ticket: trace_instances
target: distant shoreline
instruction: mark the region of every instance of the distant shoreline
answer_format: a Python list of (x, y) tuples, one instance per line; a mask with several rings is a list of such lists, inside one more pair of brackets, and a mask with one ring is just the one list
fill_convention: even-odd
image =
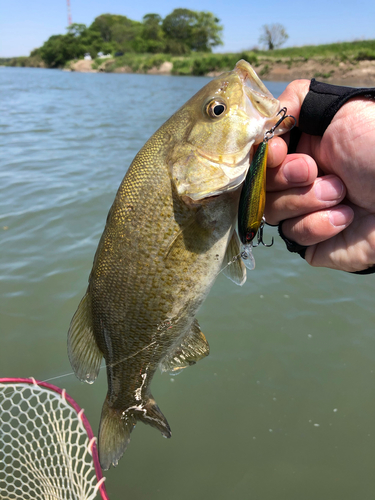
[[(298, 79), (308, 79), (315, 78), (318, 80), (341, 85), (352, 86), (375, 86), (375, 60), (371, 60), (359, 61), (355, 64), (342, 62), (338, 63), (327, 60), (310, 59), (307, 61), (295, 61), (292, 66), (289, 61), (283, 61), (273, 62), (269, 60), (263, 61), (258, 64), (254, 65), (257, 72), (261, 79), (271, 81), (283, 81), (287, 82)], [(158, 67), (153, 67), (145, 71), (134, 71), (128, 66), (122, 66), (111, 69), (111, 64), (114, 60), (105, 60), (102, 64), (95, 68), (95, 62), (88, 60), (79, 60), (71, 63), (69, 68), (64, 71), (88, 72), (92, 73), (103, 72), (126, 73), (159, 74), (172, 74), (173, 70), (173, 63), (168, 61), (164, 62)], [(223, 72), (221, 71), (209, 72), (204, 76), (215, 76)]]
[(75, 50), (76, 54), (81, 53), (80, 59), (70, 59), (59, 51), (59, 46), (50, 48), (53, 52), (48, 52), (44, 46), (32, 51), (28, 57), (0, 58), (0, 65), (23, 67), (48, 67), (80, 72), (104, 72), (177, 75), (182, 76), (214, 76), (228, 70), (232, 70), (238, 60), (245, 59), (252, 65), (259, 76), (263, 80), (287, 82), (302, 78), (307, 79), (315, 78), (321, 81), (350, 86), (374, 87), (375, 78), (375, 39), (319, 45), (311, 45), (263, 50), (256, 47), (250, 50), (244, 50), (238, 53), (200, 52), (192, 50), (185, 53), (155, 52), (137, 52), (136, 50), (112, 51), (108, 57), (99, 52), (89, 50), (85, 51), (86, 56), (95, 55), (93, 59), (84, 59), (82, 51)]
[[(366, 87), (375, 86), (375, 59), (371, 60), (347, 61), (338, 61), (331, 58), (316, 57), (307, 59), (299, 58), (292, 59), (288, 58), (259, 58), (256, 63), (251, 62), (261, 80), (289, 82), (298, 79), (308, 79), (315, 78), (320, 81), (346, 86)], [(175, 74), (172, 61), (163, 61), (157, 66), (148, 67), (148, 69), (134, 69), (127, 65), (119, 65), (115, 58), (110, 59), (82, 60), (71, 61), (63, 71), (94, 73), (103, 72), (145, 74), (162, 74), (166, 75)], [(211, 77), (221, 74), (224, 70), (206, 72), (202, 75)], [(43, 63), (36, 66), (29, 65), (24, 67), (44, 67)], [(194, 73), (186, 72), (185, 75), (191, 75)]]

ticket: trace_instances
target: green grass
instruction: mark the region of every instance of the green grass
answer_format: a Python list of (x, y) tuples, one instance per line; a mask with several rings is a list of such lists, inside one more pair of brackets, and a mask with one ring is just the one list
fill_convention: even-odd
[(326, 79), (330, 78), (333, 74), (334, 72), (332, 70), (329, 72), (317, 72), (314, 74), (314, 78), (321, 78)]
[(117, 68), (123, 67), (125, 66), (130, 67), (133, 72), (145, 72), (150, 69), (154, 67), (159, 68), (163, 62), (170, 61), (171, 57), (167, 54), (148, 54), (128, 53), (122, 56), (117, 57), (106, 62), (102, 59), (95, 59), (95, 66), (103, 65), (104, 71), (109, 72), (113, 72)]
[[(112, 72), (117, 68), (126, 66), (130, 68), (132, 72), (145, 72), (154, 67), (159, 68), (163, 62), (168, 61), (173, 63), (172, 73), (178, 75), (204, 75), (210, 72), (231, 70), (239, 59), (245, 59), (256, 67), (263, 65), (261, 76), (269, 71), (274, 63), (285, 63), (290, 68), (296, 64), (313, 59), (323, 63), (333, 62), (337, 65), (342, 61), (355, 64), (359, 61), (368, 60), (375, 60), (375, 40), (368, 40), (321, 45), (312, 45), (279, 49), (268, 51), (255, 50), (238, 53), (193, 53), (182, 56), (173, 56), (169, 54), (146, 54), (128, 53), (120, 57), (107, 61), (100, 59), (96, 59), (93, 64), (94, 69), (101, 67), (107, 72)], [(39, 67), (43, 65), (39, 55), (27, 57), (0, 59), (0, 65), (15, 66), (35, 66)]]
[[(126, 66), (131, 68), (132, 72), (145, 72), (154, 67), (159, 68), (163, 62), (168, 61), (173, 62), (173, 74), (178, 75), (204, 75), (213, 71), (220, 71), (231, 70), (239, 59), (243, 58), (254, 64), (257, 62), (257, 56), (252, 52), (244, 52), (237, 54), (193, 53), (186, 56), (173, 56), (166, 54), (141, 54), (129, 53), (111, 60), (104, 64), (104, 71), (111, 72), (118, 68)], [(97, 69), (104, 60), (96, 59), (93, 68)]]
[(4, 66), (17, 67), (44, 67), (44, 64), (40, 56), (30, 56), (28, 57), (24, 56), (20, 56), (22, 57), (6, 58), (0, 58), (0, 65)]
[(346, 42), (321, 45), (310, 45), (298, 47), (283, 48), (270, 51), (257, 51), (258, 56), (262, 56), (271, 57), (276, 59), (293, 58), (308, 60), (314, 58), (325, 58), (332, 59), (336, 58), (343, 59), (365, 60), (374, 58), (375, 54), (375, 40), (362, 41)]
[(261, 64), (265, 64), (261, 74), (266, 74), (271, 68), (272, 64), (283, 62), (290, 68), (296, 64), (314, 59), (324, 62), (334, 62), (338, 63), (342, 61), (354, 63), (361, 60), (375, 60), (375, 40), (368, 40), (364, 41), (346, 42), (332, 44), (286, 48), (270, 51), (246, 51), (239, 53), (194, 53), (184, 56), (173, 56), (165, 54), (127, 54), (118, 58), (106, 66), (106, 71), (112, 71), (117, 67), (128, 66), (134, 71), (146, 71), (152, 67), (159, 67), (165, 60), (173, 63), (173, 74), (180, 75), (204, 75), (210, 72), (231, 70), (239, 59), (245, 59), (256, 67)]

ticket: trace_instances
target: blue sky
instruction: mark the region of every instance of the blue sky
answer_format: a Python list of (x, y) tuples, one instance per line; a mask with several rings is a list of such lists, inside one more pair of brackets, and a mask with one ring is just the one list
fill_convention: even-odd
[[(256, 46), (263, 24), (280, 23), (285, 26), (290, 37), (286, 45), (291, 46), (375, 38), (375, 0), (359, 0), (355, 2), (347, 0), (290, 0), (284, 1), (268, 0), (264, 2), (244, 0), (191, 0), (187, 3), (168, 0), (153, 1), (97, 0), (70, 0), (73, 22), (91, 24), (95, 17), (104, 13), (120, 14), (139, 21), (148, 13), (157, 13), (164, 17), (178, 7), (211, 11), (220, 19), (224, 27), (223, 45), (218, 51), (238, 51)], [(0, 7), (0, 57), (9, 57), (29, 54), (31, 50), (42, 45), (51, 35), (64, 33), (67, 25), (67, 7), (66, 0), (2, 0)]]

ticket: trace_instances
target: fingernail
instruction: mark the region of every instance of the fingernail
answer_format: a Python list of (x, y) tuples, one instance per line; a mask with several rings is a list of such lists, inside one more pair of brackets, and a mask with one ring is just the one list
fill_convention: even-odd
[(330, 211), (329, 215), (329, 219), (332, 225), (336, 227), (343, 226), (344, 226), (351, 222), (353, 216), (353, 212), (351, 208), (349, 207), (342, 206), (342, 207)]
[(324, 201), (333, 201), (341, 198), (343, 193), (344, 187), (343, 183), (336, 177), (332, 177), (329, 179), (325, 178), (320, 180), (317, 180), (314, 187), (316, 196), (319, 200)]
[(283, 171), (284, 171), (284, 175), (287, 181), (294, 183), (298, 183), (307, 182), (309, 173), (308, 166), (305, 161), (300, 159), (296, 159), (292, 160), (285, 165)]

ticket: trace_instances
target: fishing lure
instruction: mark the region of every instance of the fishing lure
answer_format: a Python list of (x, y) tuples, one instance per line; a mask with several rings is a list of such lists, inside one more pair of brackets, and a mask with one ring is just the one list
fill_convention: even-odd
[[(286, 114), (288, 109), (284, 107), (277, 113), (281, 116), (275, 125), (265, 133), (263, 141), (258, 148), (251, 163), (244, 182), (240, 197), (238, 215), (238, 232), (240, 240), (242, 244), (241, 252), (241, 256), (247, 268), (254, 269), (255, 263), (252, 253), (252, 248), (261, 244), (267, 247), (272, 246), (273, 242), (273, 237), (271, 244), (265, 244), (263, 240), (263, 230), (265, 222), (264, 213), (266, 194), (266, 169), (268, 150), (268, 141), (274, 137), (275, 131), (283, 121), (290, 117), (294, 119), (294, 124), (291, 128), (295, 125), (296, 121), (294, 117)], [(257, 234), (257, 244), (252, 242)]]

